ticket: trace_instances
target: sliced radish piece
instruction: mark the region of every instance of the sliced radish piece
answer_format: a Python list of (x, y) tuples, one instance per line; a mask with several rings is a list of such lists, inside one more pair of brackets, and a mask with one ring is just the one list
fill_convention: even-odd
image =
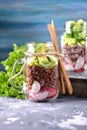
[(47, 98), (51, 98), (55, 96), (56, 96), (57, 92), (58, 91), (54, 88), (48, 88), (47, 91), (48, 91), (48, 95)]
[(37, 100), (36, 96), (35, 95), (32, 91), (29, 91), (29, 98), (32, 99)]
[(32, 87), (31, 91), (34, 93), (38, 93), (39, 92), (41, 87), (40, 88), (40, 83), (36, 81), (34, 81), (32, 85)]
[(40, 92), (36, 94), (35, 94), (37, 98), (37, 100), (41, 101), (42, 100), (46, 99), (48, 95), (48, 92), (46, 91), (42, 92)]
[(30, 89), (29, 94), (29, 99), (37, 101), (39, 101), (47, 99), (53, 99), (57, 97), (58, 95), (57, 89), (53, 88), (48, 88), (46, 89), (44, 90), (46, 91), (41, 91), (37, 93), (33, 93)]
[(84, 57), (80, 56), (79, 57), (77, 60), (76, 65), (75, 63), (75, 68), (73, 69), (78, 70), (79, 70), (83, 68), (85, 63)]

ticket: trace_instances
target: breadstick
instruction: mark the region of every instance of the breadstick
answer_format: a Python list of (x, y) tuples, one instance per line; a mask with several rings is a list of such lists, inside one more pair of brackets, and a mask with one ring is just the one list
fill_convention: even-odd
[(70, 81), (65, 69), (59, 54), (58, 46), (57, 41), (55, 29), (49, 24), (48, 23), (48, 28), (51, 38), (53, 45), (57, 53), (57, 55), (60, 60), (60, 68), (63, 74), (63, 76), (67, 85), (67, 87), (69, 94), (72, 94), (73, 93), (73, 89)]

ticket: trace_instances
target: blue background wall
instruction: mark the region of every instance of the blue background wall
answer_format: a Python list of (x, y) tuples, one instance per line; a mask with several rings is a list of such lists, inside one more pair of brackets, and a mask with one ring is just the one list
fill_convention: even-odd
[(85, 19), (83, 20), (87, 21), (87, 0), (0, 0), (0, 61), (6, 59), (10, 50), (11, 52), (13, 43), (15, 43), (19, 45), (22, 45), (26, 43), (27, 42), (35, 41), (36, 42), (45, 42), (50, 41), (50, 38), (49, 33), (47, 28), (47, 24), (53, 19), (54, 21), (57, 34), (58, 44), (60, 41), (60, 37), (64, 30), (64, 24), (66, 21), (71, 19), (76, 20), (80, 18)]

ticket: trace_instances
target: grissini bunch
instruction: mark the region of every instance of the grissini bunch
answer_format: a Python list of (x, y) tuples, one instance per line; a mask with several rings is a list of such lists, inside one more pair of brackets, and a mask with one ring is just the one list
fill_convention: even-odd
[[(61, 94), (65, 94), (65, 85), (64, 84), (63, 76), (60, 68), (60, 60), (59, 60), (59, 64), (58, 63), (59, 66), (58, 69), (59, 69), (59, 80), (60, 80), (60, 85), (61, 87), (60, 87), (60, 92), (61, 92)], [(55, 27), (54, 27), (54, 23), (53, 20), (51, 21), (51, 26), (53, 28), (54, 34), (52, 34), (52, 37), (51, 37), (52, 41), (54, 41), (54, 42), (52, 42), (55, 50), (59, 54), (59, 49), (58, 49), (58, 45), (54, 44), (57, 43), (57, 37), (56, 38)], [(48, 30), (49, 30), (50, 34), (51, 35), (51, 33), (48, 26)], [(58, 58), (60, 59), (60, 55), (58, 55)], [(48, 25), (49, 26), (49, 25)], [(55, 39), (54, 38), (55, 38)]]
[(66, 82), (66, 86), (69, 94), (71, 95), (73, 93), (73, 89), (70, 81), (66, 71), (64, 67), (63, 63), (60, 56), (58, 46), (56, 34), (56, 31), (55, 30), (53, 20), (52, 23), (47, 25), (51, 38), (54, 48), (57, 53), (57, 54), (59, 61), (59, 73), (60, 81), (61, 93), (64, 94), (65, 94), (65, 89), (64, 80)]

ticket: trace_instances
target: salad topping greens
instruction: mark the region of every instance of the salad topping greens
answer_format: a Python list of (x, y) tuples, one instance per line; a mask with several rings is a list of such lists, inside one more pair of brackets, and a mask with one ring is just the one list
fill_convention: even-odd
[(73, 46), (77, 44), (80, 46), (81, 46), (85, 45), (85, 41), (87, 34), (86, 36), (87, 31), (86, 33), (87, 29), (87, 25), (85, 21), (81, 19), (80, 19), (76, 21), (71, 20), (67, 21), (66, 24), (65, 29), (66, 29), (63, 36), (64, 36), (64, 42), (63, 43), (64, 45)]
[[(47, 44), (41, 43), (37, 43), (39, 44), (34, 44), (34, 50), (33, 48), (34, 52), (34, 53), (38, 54), (38, 53), (42, 54), (40, 57), (39, 55), (31, 56), (30, 59), (29, 57), (27, 62), (29, 66), (34, 66), (35, 65), (43, 67), (47, 69), (47, 68), (51, 68), (55, 66), (57, 64), (56, 59), (54, 56), (48, 54), (50, 53), (48, 52), (52, 53), (52, 48), (50, 48)], [(46, 54), (47, 55), (42, 55), (44, 54), (42, 53)]]

